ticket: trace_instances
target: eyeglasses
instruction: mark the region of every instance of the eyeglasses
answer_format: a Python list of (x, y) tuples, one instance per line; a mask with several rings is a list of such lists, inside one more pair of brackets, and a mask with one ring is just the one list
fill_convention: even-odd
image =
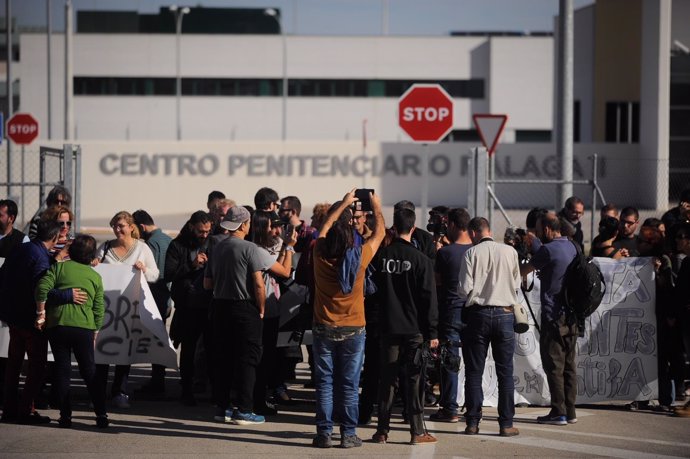
[(637, 220), (633, 221), (622, 220), (622, 223), (625, 225), (629, 225), (631, 226), (637, 224), (638, 222)]
[(114, 229), (123, 229), (129, 227), (129, 225), (127, 224), (119, 224), (115, 225), (110, 226)]
[(675, 237), (676, 240), (688, 240), (690, 239), (690, 235), (677, 234)]
[(58, 222), (61, 226), (66, 227), (71, 227), (72, 223), (72, 221), (60, 221), (62, 222)]
[(353, 215), (352, 219), (355, 220), (359, 220), (365, 218), (365, 215), (361, 214), (363, 215)]

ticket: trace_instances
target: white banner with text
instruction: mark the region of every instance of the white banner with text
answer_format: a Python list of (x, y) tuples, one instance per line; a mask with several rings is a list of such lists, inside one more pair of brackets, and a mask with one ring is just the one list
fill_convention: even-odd
[[(594, 258), (600, 268), (606, 282), (606, 292), (601, 305), (586, 321), (585, 336), (578, 339), (576, 361), (578, 385), (577, 404), (583, 404), (614, 400), (624, 401), (651, 400), (658, 398), (657, 337), (657, 325), (655, 311), (655, 276), (651, 258), (629, 258), (618, 260)], [(530, 328), (525, 334), (516, 334), (516, 345), (514, 361), (515, 403), (523, 402), (535, 405), (548, 406), (550, 402), (549, 388), (542, 368), (539, 347), (539, 333), (534, 326), (534, 319), (530, 316)], [(489, 350), (483, 380), (484, 402), (485, 406), (497, 406), (498, 388), (493, 359)], [(539, 280), (537, 276), (533, 289), (525, 294), (536, 318), (540, 321)], [(461, 406), (464, 401), (464, 361), (461, 369), (458, 399)]]

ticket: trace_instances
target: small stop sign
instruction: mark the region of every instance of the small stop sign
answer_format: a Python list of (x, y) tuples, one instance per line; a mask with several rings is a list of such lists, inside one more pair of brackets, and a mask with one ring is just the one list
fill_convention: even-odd
[(415, 142), (432, 143), (438, 143), (453, 129), (453, 98), (438, 84), (414, 84), (401, 97), (399, 101), (399, 125)]
[(7, 125), (7, 137), (15, 143), (20, 145), (29, 144), (35, 139), (37, 138), (39, 131), (38, 121), (30, 114), (26, 113), (17, 113), (8, 120)]

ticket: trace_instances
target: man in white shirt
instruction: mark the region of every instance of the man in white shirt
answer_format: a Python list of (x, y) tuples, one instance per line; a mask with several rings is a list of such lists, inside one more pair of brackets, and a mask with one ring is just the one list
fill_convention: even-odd
[(515, 436), (519, 434), (518, 428), (513, 428), (514, 406), (513, 359), (515, 343), (513, 326), (514, 322), (513, 305), (518, 302), (516, 293), (521, 281), (517, 252), (510, 246), (497, 243), (492, 239), (489, 223), (484, 217), (475, 217), (468, 224), (468, 233), (474, 245), (466, 252), (460, 268), (459, 283), (459, 297), (466, 300), (463, 321), (467, 326), (462, 333), (463, 355), (465, 362), (465, 402), (467, 409), (465, 435), (478, 435), (483, 403), (482, 380), (488, 348), (491, 344), (499, 387), (498, 418), (501, 436)]

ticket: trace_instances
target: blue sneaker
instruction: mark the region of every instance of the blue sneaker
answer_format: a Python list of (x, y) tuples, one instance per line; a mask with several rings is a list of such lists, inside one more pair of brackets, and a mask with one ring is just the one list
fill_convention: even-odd
[(544, 416), (537, 417), (537, 422), (540, 424), (559, 425), (563, 426), (568, 424), (566, 416), (562, 415), (561, 416), (555, 415), (548, 415)]
[(237, 425), (245, 425), (264, 424), (265, 420), (264, 416), (253, 413), (243, 413), (236, 409), (235, 409), (232, 414), (231, 422)]

